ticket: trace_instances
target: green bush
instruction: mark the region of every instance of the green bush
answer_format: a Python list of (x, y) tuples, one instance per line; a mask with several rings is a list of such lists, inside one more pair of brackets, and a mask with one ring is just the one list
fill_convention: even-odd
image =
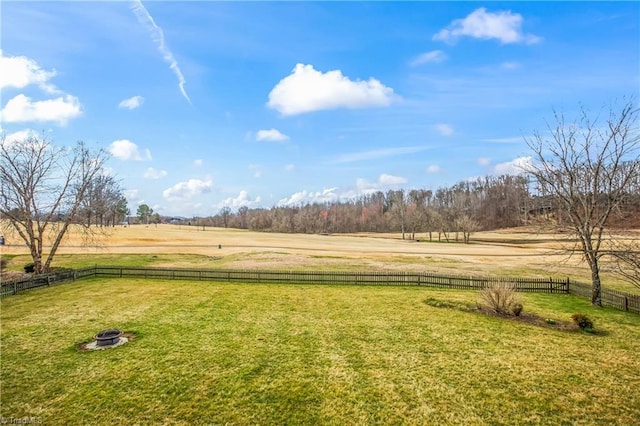
[(593, 329), (593, 323), (585, 314), (579, 313), (574, 313), (571, 317), (581, 330), (589, 331)]

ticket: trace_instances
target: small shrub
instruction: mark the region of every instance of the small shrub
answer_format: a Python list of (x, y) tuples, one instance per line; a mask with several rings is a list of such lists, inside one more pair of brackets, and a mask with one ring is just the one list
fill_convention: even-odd
[(479, 304), (489, 309), (498, 314), (507, 315), (513, 314), (517, 316), (522, 312), (522, 304), (517, 294), (515, 285), (511, 283), (493, 283), (480, 290), (479, 298), (480, 298)]
[(548, 318), (546, 319), (545, 320), (545, 321), (547, 324), (554, 325), (556, 324), (556, 321), (554, 319)]
[(571, 317), (581, 330), (590, 331), (593, 329), (593, 324), (591, 320), (584, 314), (580, 313), (574, 313)]
[(35, 271), (35, 264), (33, 263), (29, 263), (24, 266), (24, 272), (27, 273), (34, 273)]
[(520, 316), (521, 312), (522, 314), (523, 306), (521, 302), (517, 302), (513, 304), (512, 309), (512, 313), (516, 316)]

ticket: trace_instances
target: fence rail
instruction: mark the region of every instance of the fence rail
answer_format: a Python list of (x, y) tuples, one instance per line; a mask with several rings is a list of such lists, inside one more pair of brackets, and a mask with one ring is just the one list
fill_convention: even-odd
[[(196, 280), (226, 282), (277, 283), (351, 285), (386, 286), (418, 286), (472, 290), (478, 290), (494, 283), (512, 283), (519, 292), (570, 294), (585, 298), (591, 298), (591, 285), (572, 281), (568, 279), (487, 277), (452, 275), (442, 275), (412, 272), (370, 272), (259, 270), (159, 268), (107, 266), (97, 266), (87, 268), (34, 276), (23, 279), (4, 282), (0, 285), (0, 298), (31, 289), (93, 276), (105, 277)], [(640, 314), (640, 296), (602, 288), (602, 305)]]
[(480, 289), (494, 283), (513, 283), (518, 291), (525, 292), (560, 293), (568, 293), (569, 281), (556, 279), (485, 277), (462, 276), (407, 272), (347, 272), (325, 271), (290, 271), (268, 270), (213, 270), (160, 268), (112, 267), (99, 266), (95, 268), (95, 276), (102, 276), (175, 279), (264, 283), (288, 283), (358, 285), (411, 286), (424, 286), (444, 288), (467, 289)]

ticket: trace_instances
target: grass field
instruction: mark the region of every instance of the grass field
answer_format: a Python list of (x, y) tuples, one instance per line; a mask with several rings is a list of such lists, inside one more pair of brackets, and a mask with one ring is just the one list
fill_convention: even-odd
[[(400, 234), (311, 235), (299, 234), (260, 233), (241, 230), (170, 225), (136, 226), (109, 228), (99, 245), (83, 246), (78, 234), (70, 233), (59, 251), (53, 266), (78, 267), (99, 264), (123, 264), (127, 266), (160, 266), (265, 269), (368, 270), (393, 270), (482, 275), (570, 278), (577, 281), (590, 282), (590, 272), (578, 255), (568, 258), (565, 253), (558, 250), (568, 239), (563, 235), (540, 233), (532, 229), (521, 228), (491, 232), (480, 232), (473, 235), (471, 244), (426, 241), (426, 235), (418, 235), (420, 242), (400, 239)], [(17, 236), (6, 234), (8, 246), (2, 247), (2, 255), (11, 258), (10, 270), (18, 271), (31, 260), (25, 247), (20, 245)], [(639, 290), (603, 269), (602, 278), (604, 287), (637, 293)]]
[[(108, 279), (89, 279), (12, 296), (1, 300), (1, 415), (5, 418), (34, 417), (46, 424), (435, 424), (511, 425), (516, 424), (637, 424), (640, 417), (640, 338), (640, 316), (590, 307), (588, 301), (565, 295), (523, 295), (525, 311), (564, 321), (574, 312), (584, 312), (592, 318), (599, 333), (568, 332), (425, 304), (427, 298), (456, 303), (475, 303), (477, 296), (474, 292), (437, 291), (421, 288), (228, 284), (196, 282)], [(138, 337), (126, 345), (103, 351), (78, 351), (77, 346), (109, 326), (136, 333)]]

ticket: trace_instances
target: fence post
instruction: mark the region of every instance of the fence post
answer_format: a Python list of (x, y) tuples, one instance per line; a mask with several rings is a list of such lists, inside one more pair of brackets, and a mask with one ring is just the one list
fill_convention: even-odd
[(17, 294), (17, 282), (14, 281), (13, 286), (13, 295)]
[(570, 280), (568, 276), (566, 279), (565, 293), (567, 294), (570, 294)]
[(624, 296), (624, 308), (625, 312), (626, 312), (630, 311), (628, 309), (628, 297), (626, 296)]

